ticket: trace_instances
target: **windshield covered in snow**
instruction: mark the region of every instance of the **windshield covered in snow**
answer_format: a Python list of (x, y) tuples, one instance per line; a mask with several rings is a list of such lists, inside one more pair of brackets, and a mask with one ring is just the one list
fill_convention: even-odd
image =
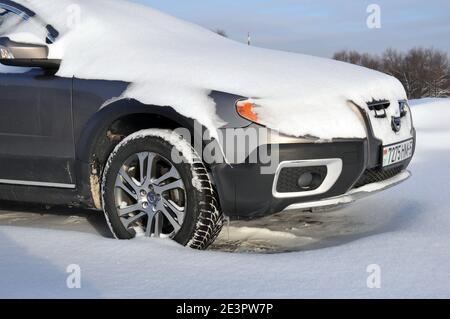
[(13, 31), (17, 30), (20, 26), (22, 24), (26, 22), (27, 16), (19, 11), (13, 12), (13, 11), (2, 8), (0, 8), (0, 34), (6, 34), (12, 31)]
[(0, 37), (10, 37), (11, 40), (19, 42), (23, 42), (40, 43), (46, 41), (47, 43), (55, 41), (55, 31), (52, 26), (47, 26), (39, 17), (35, 16), (32, 12), (28, 13), (23, 11), (19, 8), (6, 4), (0, 4)]

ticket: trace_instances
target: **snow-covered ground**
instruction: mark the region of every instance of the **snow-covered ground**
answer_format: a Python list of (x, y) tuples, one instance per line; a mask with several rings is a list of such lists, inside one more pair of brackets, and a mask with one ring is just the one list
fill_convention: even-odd
[[(37, 209), (34, 213), (12, 212), (10, 208), (0, 215), (0, 297), (79, 297), (232, 298), (374, 297), (379, 298), (406, 297), (450, 297), (450, 100), (428, 100), (412, 101), (418, 136), (417, 154), (411, 167), (414, 177), (398, 187), (338, 210), (326, 213), (314, 214), (291, 212), (248, 223), (233, 223), (225, 229), (213, 249), (204, 253), (180, 247), (171, 241), (143, 239), (132, 241), (118, 241), (107, 238), (103, 218), (81, 212), (44, 212), (42, 217)], [(67, 289), (67, 266), (75, 263), (81, 267), (81, 289)], [(381, 272), (381, 289), (367, 288), (367, 267), (373, 264), (379, 265)]]

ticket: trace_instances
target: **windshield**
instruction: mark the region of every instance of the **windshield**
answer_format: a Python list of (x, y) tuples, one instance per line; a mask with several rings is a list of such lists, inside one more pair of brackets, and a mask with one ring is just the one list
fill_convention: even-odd
[(2, 35), (7, 34), (20, 28), (21, 24), (26, 23), (26, 21), (30, 18), (27, 16), (23, 13), (18, 11), (14, 12), (13, 11), (2, 8), (0, 8), (0, 34)]

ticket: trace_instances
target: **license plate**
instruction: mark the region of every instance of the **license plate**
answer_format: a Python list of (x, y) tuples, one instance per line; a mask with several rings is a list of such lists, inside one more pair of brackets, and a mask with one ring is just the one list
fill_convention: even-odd
[(412, 139), (407, 141), (392, 145), (383, 147), (383, 167), (389, 166), (403, 161), (412, 157), (413, 153), (414, 142)]

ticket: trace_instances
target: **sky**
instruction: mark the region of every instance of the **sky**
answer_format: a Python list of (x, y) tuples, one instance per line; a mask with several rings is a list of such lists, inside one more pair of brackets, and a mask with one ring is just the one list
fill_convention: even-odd
[[(432, 47), (450, 52), (450, 0), (444, 0), (317, 0), (155, 0), (135, 0), (185, 20), (193, 22), (209, 29), (224, 29), (229, 37), (237, 41), (246, 42), (248, 31), (251, 35), (252, 45), (320, 56), (331, 57), (337, 50), (350, 49), (372, 53), (380, 53), (387, 48), (395, 48), (403, 51), (418, 46)], [(368, 28), (367, 21), (370, 14), (367, 10), (370, 4), (377, 4), (380, 9), (380, 20), (381, 28)]]

